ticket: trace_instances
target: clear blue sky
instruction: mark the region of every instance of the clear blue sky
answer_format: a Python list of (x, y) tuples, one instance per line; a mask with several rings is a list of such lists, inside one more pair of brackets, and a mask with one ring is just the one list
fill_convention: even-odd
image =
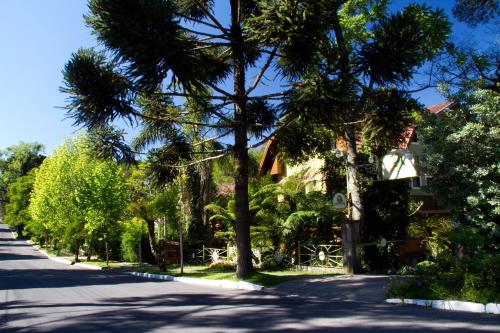
[[(62, 81), (61, 70), (71, 54), (79, 48), (95, 46), (96, 42), (83, 22), (83, 15), (87, 10), (87, 0), (0, 0), (0, 88), (0, 150), (21, 141), (30, 142), (36, 141), (45, 145), (48, 154), (61, 143), (64, 138), (72, 135), (75, 130), (70, 119), (64, 119), (64, 110), (56, 108), (65, 105), (65, 96), (58, 91)], [(430, 91), (417, 95), (421, 102), (427, 105), (439, 103), (443, 100), (436, 92)], [(436, 1), (428, 0), (427, 4), (443, 6), (449, 14), (454, 0)], [(454, 28), (460, 39), (470, 39), (471, 33), (461, 25)], [(411, 1), (393, 1), (393, 8), (399, 8)]]

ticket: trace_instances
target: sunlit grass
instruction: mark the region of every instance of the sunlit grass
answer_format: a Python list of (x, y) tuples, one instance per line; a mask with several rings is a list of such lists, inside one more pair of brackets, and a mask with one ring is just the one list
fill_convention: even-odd
[[(185, 265), (182, 275), (179, 266), (174, 266), (170, 265), (165, 272), (155, 268), (141, 268), (133, 269), (136, 271), (154, 274), (163, 274), (175, 276), (179, 276), (215, 280), (224, 280), (238, 281), (234, 269), (211, 269), (206, 266)], [(307, 276), (329, 276), (338, 275), (341, 273), (308, 271), (288, 270), (282, 269), (284, 270), (257, 270), (248, 278), (244, 280), (253, 283), (267, 287), (271, 287), (281, 283)]]

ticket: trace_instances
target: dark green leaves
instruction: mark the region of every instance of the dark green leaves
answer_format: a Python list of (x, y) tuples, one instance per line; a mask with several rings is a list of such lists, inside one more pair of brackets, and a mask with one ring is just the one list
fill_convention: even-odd
[(276, 120), (276, 115), (278, 114), (277, 107), (272, 105), (265, 100), (257, 99), (259, 100), (254, 100), (247, 103), (247, 113), (248, 117), (247, 121), (251, 126), (251, 130), (254, 134), (259, 135), (268, 130), (274, 124)]
[(105, 160), (114, 160), (118, 162), (131, 163), (135, 163), (134, 153), (131, 149), (125, 142), (124, 137), (126, 133), (122, 130), (117, 130), (110, 126), (105, 125), (103, 126), (95, 127), (88, 133), (87, 142), (91, 151), (97, 158)]
[(219, 60), (217, 48), (199, 49), (201, 45), (181, 27), (177, 13), (178, 9), (174, 1), (164, 0), (92, 0), (89, 5), (91, 13), (86, 18), (87, 25), (91, 26), (99, 41), (115, 54), (117, 59), (127, 66), (127, 73), (142, 90), (152, 91), (158, 88), (167, 77), (172, 74), (171, 81), (175, 84), (180, 84), (185, 87), (198, 86), (204, 81), (211, 81), (215, 82), (227, 73), (227, 68), (224, 60)]
[(172, 1), (154, 0), (126, 0), (122, 1), (104, 0), (92, 0), (89, 4), (90, 14), (85, 17), (87, 23), (93, 30), (98, 39), (116, 54), (117, 58), (123, 61), (133, 63), (133, 66), (129, 66), (129, 72), (145, 88), (154, 89), (167, 75), (170, 66), (165, 62), (165, 58), (173, 58), (176, 54), (185, 52), (190, 46), (178, 41), (180, 33), (178, 23), (174, 16), (175, 7)]
[(206, 12), (211, 12), (214, 4), (213, 0), (176, 0), (178, 10), (180, 14), (190, 18), (197, 19), (201, 19), (206, 17)]
[(300, 76), (310, 65), (312, 60), (317, 57), (320, 48), (327, 45), (327, 40), (325, 34), (328, 28), (324, 21), (328, 14), (328, 6), (324, 6), (324, 1), (309, 1), (305, 0), (299, 1), (277, 0), (275, 1), (261, 1), (259, 8), (260, 12), (258, 16), (249, 20), (248, 25), (251, 32), (251, 38), (258, 39), (265, 45), (271, 47), (278, 47), (279, 53), (283, 55), (280, 61), (280, 67), (285, 75)]
[(455, 5), (453, 8), (453, 14), (459, 21), (464, 22), (472, 26), (475, 26), (482, 23), (486, 23), (500, 14), (500, 3), (496, 0), (457, 0)]
[(173, 180), (179, 173), (181, 169), (176, 167), (182, 162), (189, 161), (191, 157), (191, 148), (186, 138), (180, 135), (177, 135), (171, 139), (171, 143), (169, 145), (165, 145), (159, 148), (151, 150), (148, 159), (147, 171), (150, 178), (155, 185), (160, 185), (165, 184)]
[(90, 128), (98, 127), (113, 121), (120, 116), (132, 121), (131, 115), (133, 111), (131, 104), (131, 94), (129, 90), (129, 82), (126, 77), (116, 72), (114, 64), (106, 62), (103, 54), (94, 51), (90, 49), (80, 49), (77, 53), (73, 54), (63, 71), (65, 86), (61, 88), (61, 91), (69, 95), (69, 103), (66, 108), (69, 116), (75, 119), (75, 125), (81, 125), (82, 124)]
[(373, 30), (373, 38), (363, 45), (360, 54), (360, 66), (362, 70), (372, 77), (375, 82), (382, 85), (386, 83), (402, 83), (411, 79), (415, 69), (434, 56), (437, 50), (441, 48), (449, 32), (449, 25), (442, 11), (431, 11), (426, 7), (413, 5), (406, 8), (403, 12), (395, 14), (381, 20)]
[(398, 147), (398, 144), (404, 139), (405, 129), (409, 127), (413, 120), (413, 112), (423, 109), (416, 101), (407, 94), (396, 90), (381, 89), (368, 99), (367, 104), (367, 110), (362, 130), (363, 143), (370, 147), (370, 150), (380, 156), (389, 149)]

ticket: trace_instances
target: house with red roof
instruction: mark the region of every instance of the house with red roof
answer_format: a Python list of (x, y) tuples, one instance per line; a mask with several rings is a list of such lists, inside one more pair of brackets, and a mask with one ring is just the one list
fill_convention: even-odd
[[(380, 161), (381, 179), (385, 180), (402, 179), (408, 179), (412, 198), (422, 203), (417, 213), (423, 215), (427, 215), (446, 214), (445, 210), (437, 204), (435, 197), (430, 193), (423, 190), (432, 181), (432, 177), (425, 174), (420, 170), (420, 162), (425, 157), (424, 146), (419, 137), (418, 129), (414, 126), (406, 129), (403, 139), (398, 148), (389, 151)], [(324, 160), (317, 157), (312, 158), (305, 163), (297, 166), (292, 166), (281, 160), (277, 157), (278, 149), (275, 140), (272, 138), (265, 144), (263, 156), (260, 162), (259, 169), (259, 174), (263, 175), (269, 173), (275, 182), (279, 182), (291, 175), (296, 175), (300, 173), (309, 183), (309, 190), (319, 190), (324, 191), (326, 188), (322, 171)], [(451, 106), (452, 102), (447, 101), (427, 108), (427, 111), (435, 114), (439, 114)], [(343, 146), (341, 141), (336, 143), (336, 147), (341, 150)]]

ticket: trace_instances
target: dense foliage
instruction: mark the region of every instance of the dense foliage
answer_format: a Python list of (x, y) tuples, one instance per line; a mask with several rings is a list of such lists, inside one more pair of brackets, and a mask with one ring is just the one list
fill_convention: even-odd
[(119, 221), (123, 215), (127, 195), (124, 179), (120, 169), (116, 163), (96, 159), (87, 148), (85, 136), (72, 140), (68, 140), (51, 156), (46, 159), (36, 172), (35, 180), (29, 208), (33, 220), (27, 226), (34, 237), (42, 242), (50, 241), (53, 246), (60, 250), (64, 248), (72, 250), (77, 261), (81, 248), (85, 246), (86, 253), (97, 253), (109, 260), (110, 244), (119, 240)]
[(25, 176), (29, 173), (29, 171), (38, 166), (43, 161), (44, 157), (41, 153), (43, 150), (43, 146), (38, 143), (30, 143), (20, 142), (19, 144), (8, 147), (4, 150), (0, 150), (0, 216), (2, 216), (4, 212), (5, 206), (8, 202), (7, 197), (7, 192), (9, 185), (13, 183), (18, 177)]
[[(458, 101), (454, 107), (437, 116), (429, 115), (421, 129), (422, 136), (426, 145), (427, 156), (425, 164), (425, 170), (428, 174), (433, 176), (430, 190), (434, 192), (443, 205), (448, 208), (453, 216), (454, 221), (471, 233), (469, 239), (474, 235), (485, 239), (479, 244), (472, 244), (469, 250), (474, 252), (482, 250), (498, 251), (500, 238), (500, 186), (500, 162), (498, 158), (500, 151), (498, 143), (500, 139), (500, 95), (491, 91), (478, 90), (472, 95), (467, 96), (467, 100)], [(467, 242), (467, 238), (462, 241)]]
[[(395, 13), (389, 13), (386, 1), (303, 1), (301, 10), (288, 1), (269, 1), (263, 8), (263, 15), (270, 21), (277, 17), (276, 24), (256, 23), (255, 29), (268, 38), (269, 43), (275, 43), (288, 58), (283, 70), (298, 76), (302, 79), (288, 94), (284, 105), (290, 125), (278, 134), (281, 155), (291, 158), (300, 158), (321, 154), (328, 154), (334, 144), (340, 143), (344, 151), (347, 185), (347, 197), (351, 203), (349, 215), (350, 223), (346, 227), (344, 237), (344, 260), (350, 272), (361, 269), (356, 243), (360, 241), (365, 206), (363, 200), (358, 154), (359, 140), (375, 155), (382, 156), (384, 152), (398, 145), (407, 126), (411, 123), (413, 112), (421, 108), (408, 91), (408, 85), (418, 85), (416, 73), (419, 67), (430, 61), (443, 49), (450, 30), (450, 25), (442, 10), (434, 10), (424, 5), (412, 4)], [(298, 39), (285, 39), (290, 30), (302, 36)], [(316, 24), (311, 26), (307, 24), (308, 15), (314, 18)]]
[(8, 224), (16, 227), (19, 236), (23, 236), (24, 227), (29, 224), (31, 220), (31, 216), (28, 209), (31, 193), (35, 179), (33, 171), (24, 176), (20, 176), (12, 183), (8, 187), (6, 195), (8, 202), (5, 208), (5, 214), (3, 218), (3, 221)]

